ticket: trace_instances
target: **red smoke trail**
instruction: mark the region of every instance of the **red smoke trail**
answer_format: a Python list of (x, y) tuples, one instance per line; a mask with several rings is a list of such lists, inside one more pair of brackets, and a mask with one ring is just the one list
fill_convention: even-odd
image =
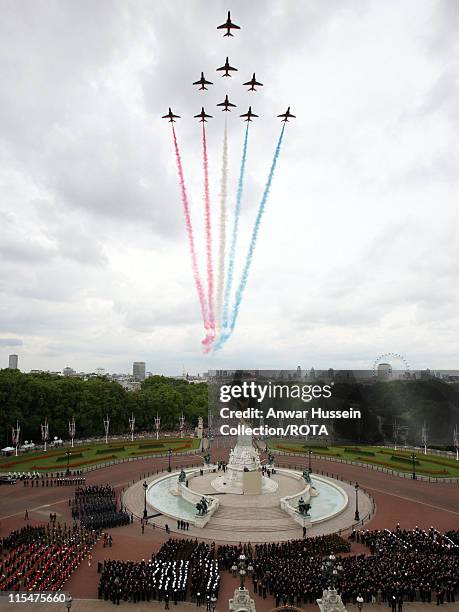
[(205, 295), (200, 276), (194, 241), (193, 229), (184, 178), (182, 163), (174, 126), (172, 123), (172, 128), (175, 150), (181, 193), (181, 197), (183, 206), (188, 239), (191, 258), (192, 269), (196, 288), (198, 295), (204, 325), (207, 329), (207, 308)]
[(208, 163), (207, 146), (205, 125), (203, 121), (202, 135), (203, 151), (204, 187), (204, 198), (205, 212), (204, 219), (205, 223), (206, 245), (207, 271), (208, 299), (208, 326), (205, 326), (208, 330), (206, 337), (202, 342), (205, 347), (205, 352), (209, 351), (216, 335), (215, 330), (214, 297), (214, 279), (212, 257), (212, 231), (209, 186)]

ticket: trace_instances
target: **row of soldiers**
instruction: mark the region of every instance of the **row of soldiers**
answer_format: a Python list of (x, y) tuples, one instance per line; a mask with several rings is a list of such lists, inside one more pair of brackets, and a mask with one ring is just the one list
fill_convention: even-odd
[[(447, 552), (455, 555), (459, 555), (459, 545), (447, 534), (442, 534), (432, 526), (427, 531), (417, 527), (411, 530), (402, 529), (398, 523), (394, 532), (387, 529), (381, 530), (353, 530), (350, 536), (351, 540), (359, 542), (367, 546), (372, 554), (376, 554), (390, 550), (414, 552), (436, 553)], [(454, 539), (454, 532), (450, 532), (453, 537)]]
[(53, 525), (33, 527), (28, 526), (11, 534), (3, 540), (2, 546), (9, 551), (2, 559), (0, 566), (0, 591), (17, 591), (21, 590), (34, 591), (59, 591), (85, 557), (89, 555), (91, 550), (100, 536), (99, 532), (89, 531), (75, 524), (71, 526)]
[(50, 472), (45, 473), (33, 472), (10, 472), (8, 475), (17, 480), (38, 480), (55, 479), (67, 477), (77, 477), (83, 475), (83, 470), (70, 470), (68, 471)]
[(98, 592), (99, 598), (112, 601), (115, 605), (125, 600), (135, 603), (141, 601), (164, 600), (167, 607), (170, 601), (175, 603), (186, 600), (188, 596), (199, 605), (212, 597), (218, 597), (220, 577), (215, 557), (215, 546), (199, 543), (195, 540), (170, 540), (148, 561), (143, 560), (139, 562), (106, 560), (102, 566)]
[(24, 479), (23, 482), (24, 487), (45, 487), (68, 486), (73, 486), (84, 485), (86, 478), (82, 476), (73, 477), (69, 476), (68, 477), (50, 478), (47, 477), (38, 479)]

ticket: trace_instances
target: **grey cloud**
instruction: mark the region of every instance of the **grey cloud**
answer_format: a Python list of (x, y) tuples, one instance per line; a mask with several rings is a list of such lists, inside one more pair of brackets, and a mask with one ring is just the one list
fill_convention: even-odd
[(23, 341), (21, 339), (17, 338), (0, 338), (0, 346), (21, 346), (23, 345)]

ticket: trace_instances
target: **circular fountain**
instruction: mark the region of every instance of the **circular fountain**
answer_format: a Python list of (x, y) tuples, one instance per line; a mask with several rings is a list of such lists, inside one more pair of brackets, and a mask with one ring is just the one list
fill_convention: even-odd
[[(269, 456), (267, 463), (262, 463), (259, 453), (250, 436), (239, 436), (236, 445), (231, 451), (224, 470), (210, 463), (210, 458), (206, 457), (203, 466), (171, 473), (164, 473), (150, 479), (146, 494), (147, 512), (153, 523), (160, 525), (168, 524), (169, 529), (175, 531), (175, 520), (189, 522), (189, 535), (220, 541), (279, 541), (302, 537), (304, 527), (309, 535), (318, 535), (334, 532), (351, 526), (354, 521), (354, 506), (350, 501), (356, 495), (352, 484), (303, 471), (274, 467), (274, 457)], [(124, 498), (127, 508), (138, 516), (142, 516), (144, 503), (142, 483), (137, 483), (126, 491)], [(362, 517), (371, 511), (371, 500), (360, 490), (359, 505)]]

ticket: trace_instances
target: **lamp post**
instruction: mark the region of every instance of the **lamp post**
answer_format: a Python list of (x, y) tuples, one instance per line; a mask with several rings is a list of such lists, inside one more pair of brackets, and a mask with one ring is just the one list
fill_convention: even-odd
[(16, 427), (15, 429), (13, 425), (12, 434), (12, 441), (13, 445), (15, 448), (15, 455), (17, 458), (18, 454), (18, 449), (20, 438), (20, 427), (18, 421), (17, 422)]
[(308, 454), (309, 466), (308, 468), (310, 473), (312, 473), (312, 461), (311, 463), (312, 450), (308, 450)]
[(416, 479), (416, 473), (415, 469), (416, 465), (416, 460), (417, 458), (415, 453), (413, 453), (411, 454), (412, 464), (412, 479)]
[(147, 508), (146, 497), (148, 485), (146, 481), (145, 480), (143, 484), (144, 492), (144, 502), (143, 519), (147, 519), (148, 517)]
[(246, 573), (246, 556), (242, 553), (239, 557), (239, 568), (240, 586), (240, 590), (244, 590), (244, 584)]
[(154, 420), (155, 420), (156, 436), (156, 440), (159, 440), (159, 433), (161, 420), (158, 414), (157, 414)]
[(172, 449), (169, 448), (168, 451), (168, 472), (171, 472), (171, 463)]
[(356, 496), (355, 514), (354, 519), (355, 521), (359, 521), (360, 519), (358, 501), (358, 497), (359, 485), (356, 481), (354, 488), (355, 488)]
[(73, 599), (71, 595), (68, 595), (67, 599), (66, 600), (66, 607), (69, 612), (71, 608)]
[(76, 433), (76, 428), (75, 419), (76, 418), (72, 417), (72, 421), (69, 421), (68, 425), (69, 427), (69, 435), (71, 439), (71, 446), (73, 449), (74, 445), (74, 440)]
[(71, 453), (72, 452), (68, 449), (65, 454), (66, 454), (67, 459), (67, 463), (66, 476), (69, 476), (70, 472), (69, 467), (69, 460)]
[(363, 605), (364, 601), (363, 597), (359, 594), (356, 599), (356, 601), (359, 612), (361, 612)]

